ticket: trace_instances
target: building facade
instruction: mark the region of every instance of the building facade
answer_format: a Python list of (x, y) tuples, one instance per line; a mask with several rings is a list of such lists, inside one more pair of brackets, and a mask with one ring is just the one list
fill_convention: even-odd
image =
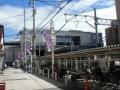
[(116, 14), (117, 20), (115, 21), (111, 21), (111, 27), (109, 27), (105, 29), (106, 41), (106, 45), (108, 46), (113, 45), (120, 44), (120, 26), (117, 26), (113, 25), (112, 27), (112, 24), (115, 24), (120, 25), (120, 20), (119, 22), (120, 18), (120, 0), (115, 0), (116, 10)]
[[(55, 51), (57, 51), (57, 49), (63, 47), (67, 47), (67, 50), (65, 51), (71, 51), (72, 48), (72, 51), (77, 51), (81, 49), (85, 49), (87, 47), (92, 46), (96, 46), (96, 33), (88, 32), (79, 31), (75, 30), (63, 31), (59, 31), (58, 34), (56, 29), (54, 32), (55, 36), (54, 34), (54, 41)], [(45, 44), (45, 42), (43, 32), (44, 31), (43, 29), (40, 33), (39, 30), (36, 30), (36, 34), (37, 32), (35, 41), (36, 43), (36, 53), (38, 57), (39, 53), (39, 49), (40, 51), (40, 55), (44, 56), (42, 55), (44, 55), (46, 51), (44, 51), (46, 47)], [(32, 44), (31, 42), (32, 38), (31, 40), (32, 36), (32, 30), (26, 30), (26, 44)], [(24, 31), (20, 31), (20, 36), (21, 34), (20, 41), (21, 47), (25, 48), (24, 47)], [(102, 37), (102, 33), (98, 33), (98, 37), (101, 48), (103, 46)]]
[(4, 62), (8, 63), (6, 64), (10, 66), (11, 66), (14, 61), (15, 63), (15, 60), (18, 60), (18, 54), (21, 48), (20, 43), (19, 41), (14, 41), (10, 42), (5, 42), (4, 45), (5, 45), (4, 50)]

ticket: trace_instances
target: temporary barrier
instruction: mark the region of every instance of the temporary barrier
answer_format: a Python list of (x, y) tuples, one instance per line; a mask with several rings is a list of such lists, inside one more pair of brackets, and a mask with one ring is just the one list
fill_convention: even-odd
[(90, 90), (89, 87), (88, 78), (86, 78), (85, 89), (86, 90)]
[(0, 82), (0, 90), (5, 90), (5, 82)]

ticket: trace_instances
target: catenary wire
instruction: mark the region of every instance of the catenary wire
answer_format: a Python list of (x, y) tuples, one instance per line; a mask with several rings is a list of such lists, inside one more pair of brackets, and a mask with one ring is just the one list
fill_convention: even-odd
[[(99, 0), (93, 4), (86, 9), (79, 13), (81, 14), (88, 10), (90, 8), (99, 2), (101, 0)], [(60, 30), (58, 30), (56, 34), (61, 30), (61, 27)], [(63, 26), (65, 26), (64, 24), (62, 27), (63, 29)], [(75, 16), (74, 15), (74, 17), (75, 17)], [(66, 24), (66, 23), (65, 22), (65, 24)]]
[(71, 0), (69, 0), (62, 8), (58, 10), (56, 14), (44, 25), (36, 34), (40, 31), (52, 20), (63, 8), (69, 3), (70, 3)]
[(56, 19), (54, 21), (58, 20), (62, 15), (65, 15), (63, 14), (69, 10), (71, 9), (69, 8), (73, 8), (71, 7), (75, 6), (75, 3), (76, 5), (78, 1), (81, 1), (79, 0), (78, 0), (72, 5), (70, 5), (72, 6), (67, 9), (67, 10)]

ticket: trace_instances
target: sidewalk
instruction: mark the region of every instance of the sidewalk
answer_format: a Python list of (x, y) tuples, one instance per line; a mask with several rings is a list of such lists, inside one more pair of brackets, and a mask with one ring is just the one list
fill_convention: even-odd
[(7, 69), (4, 71), (3, 70), (3, 74), (0, 74), (0, 80), (1, 82), (5, 82), (6, 84), (6, 90), (85, 90), (83, 89), (82, 89), (79, 87), (72, 85), (67, 85), (63, 83), (56, 81), (52, 79), (46, 78), (48, 77), (43, 77), (42, 75), (38, 75), (25, 72), (27, 73), (25, 73), (20, 69), (9, 68)]

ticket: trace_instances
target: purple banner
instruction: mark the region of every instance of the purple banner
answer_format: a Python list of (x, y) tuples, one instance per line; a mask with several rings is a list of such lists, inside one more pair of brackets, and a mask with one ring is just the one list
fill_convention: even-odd
[(48, 30), (44, 30), (43, 32), (44, 38), (49, 52), (50, 50), (51, 52), (51, 42), (52, 44), (51, 40), (50, 31)]
[(24, 52), (21, 48), (21, 57), (24, 57)]
[(26, 48), (27, 53), (30, 55), (31, 51), (31, 46), (29, 45), (27, 45)]

